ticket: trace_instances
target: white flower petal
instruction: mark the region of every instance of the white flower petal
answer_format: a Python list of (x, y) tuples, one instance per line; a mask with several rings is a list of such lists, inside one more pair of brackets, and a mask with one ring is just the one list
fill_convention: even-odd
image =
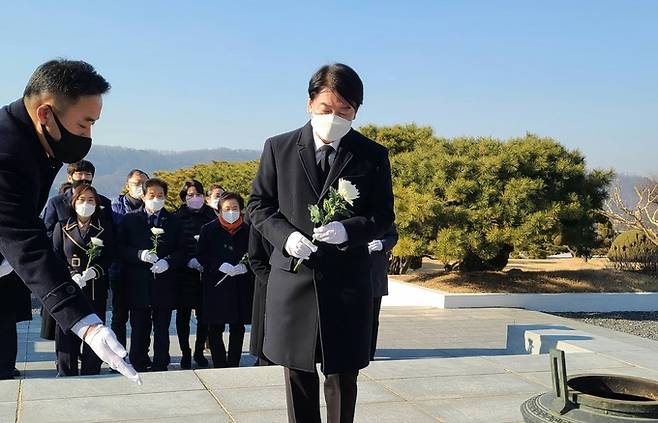
[(103, 247), (104, 245), (103, 240), (96, 237), (91, 237), (91, 241), (93, 245), (100, 247)]
[(356, 186), (346, 179), (340, 178), (338, 182), (338, 192), (341, 197), (351, 205), (353, 205), (353, 201), (359, 198), (360, 193)]

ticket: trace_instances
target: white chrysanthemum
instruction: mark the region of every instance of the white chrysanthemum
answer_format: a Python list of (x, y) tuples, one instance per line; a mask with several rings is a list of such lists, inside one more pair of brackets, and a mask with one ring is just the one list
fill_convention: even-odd
[(354, 184), (349, 181), (345, 179), (341, 178), (338, 182), (338, 192), (341, 197), (353, 207), (353, 201), (359, 198), (359, 191)]
[(91, 237), (91, 243), (95, 246), (100, 247), (104, 247), (104, 244), (102, 239), (95, 237)]
[(199, 235), (194, 235), (193, 238), (198, 242), (200, 237)]
[(151, 230), (152, 234), (157, 235), (161, 235), (165, 233), (164, 229), (155, 227), (154, 226)]

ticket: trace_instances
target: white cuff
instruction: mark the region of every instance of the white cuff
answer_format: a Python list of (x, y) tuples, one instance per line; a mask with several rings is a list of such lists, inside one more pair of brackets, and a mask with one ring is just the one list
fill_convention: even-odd
[(77, 322), (70, 330), (77, 335), (81, 339), (84, 341), (83, 337), (87, 330), (89, 326), (97, 324), (103, 324), (102, 320), (95, 314), (89, 314)]

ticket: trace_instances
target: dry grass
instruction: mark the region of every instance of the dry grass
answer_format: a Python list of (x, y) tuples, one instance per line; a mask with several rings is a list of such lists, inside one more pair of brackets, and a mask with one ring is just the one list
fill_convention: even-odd
[(445, 272), (440, 264), (425, 258), (422, 268), (406, 275), (393, 277), (403, 281), (412, 282), (424, 287), (454, 293), (550, 293), (573, 292), (658, 292), (658, 277), (641, 273), (617, 271), (611, 268), (607, 259), (595, 259), (585, 262), (580, 259), (518, 260), (511, 260), (503, 272), (472, 272), (468, 273), (452, 272)]

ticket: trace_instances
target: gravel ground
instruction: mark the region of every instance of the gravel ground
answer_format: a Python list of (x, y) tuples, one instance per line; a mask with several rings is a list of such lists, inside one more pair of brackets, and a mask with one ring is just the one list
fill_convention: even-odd
[(552, 313), (552, 314), (567, 318), (579, 320), (589, 324), (597, 325), (618, 331), (623, 332), (658, 341), (658, 312), (622, 312), (596, 313), (580, 312), (578, 313)]

